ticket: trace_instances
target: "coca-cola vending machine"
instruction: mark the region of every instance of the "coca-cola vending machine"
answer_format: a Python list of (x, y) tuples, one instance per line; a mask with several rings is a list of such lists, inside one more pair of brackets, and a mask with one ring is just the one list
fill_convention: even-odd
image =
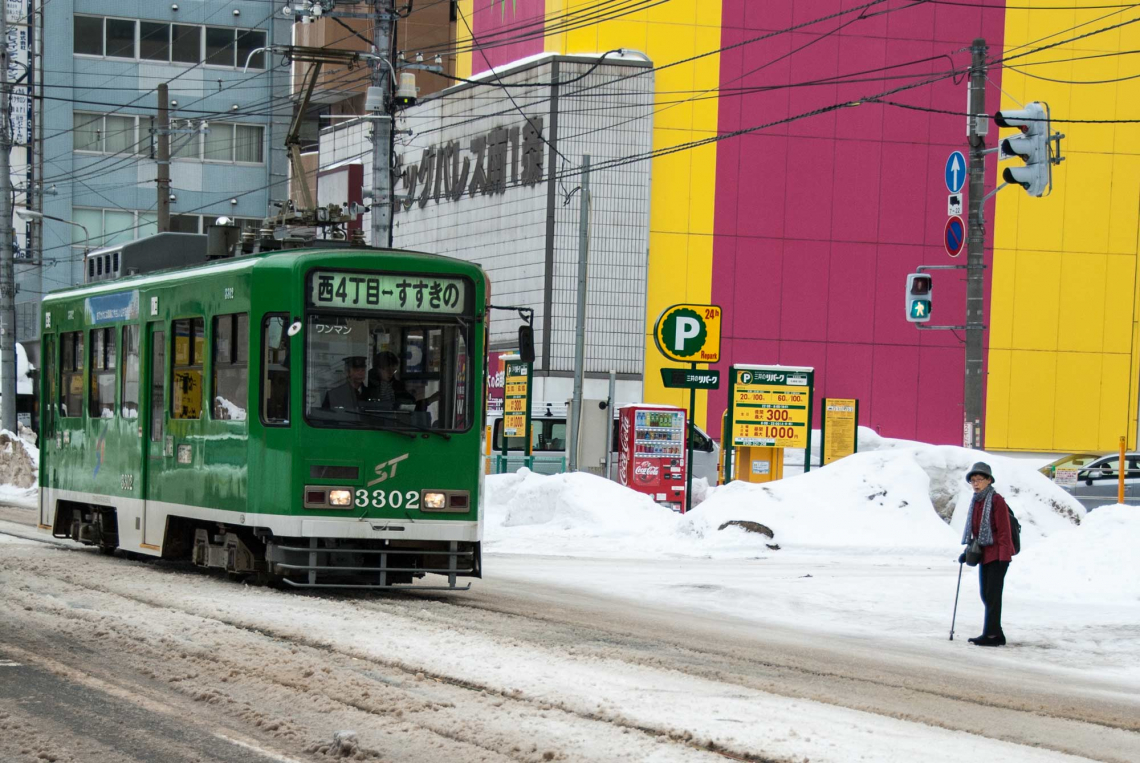
[(632, 404), (620, 407), (619, 452), (619, 480), (622, 484), (646, 495), (676, 511), (684, 512), (686, 479), (686, 450), (685, 446), (686, 414), (684, 409), (667, 406)]

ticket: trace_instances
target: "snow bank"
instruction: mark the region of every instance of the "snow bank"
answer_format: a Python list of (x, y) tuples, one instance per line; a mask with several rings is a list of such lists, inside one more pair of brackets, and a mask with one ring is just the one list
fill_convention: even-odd
[(1043, 599), (1118, 604), (1140, 604), (1140, 554), (1135, 553), (1140, 544), (1140, 507), (1117, 505), (1097, 509), (1089, 514), (1079, 527), (1071, 527), (1056, 533), (1030, 547), (1023, 545), (1023, 552), (1016, 557), (1014, 571), (1017, 575), (1018, 585), (1033, 591)]
[(35, 445), (7, 430), (0, 430), (0, 484), (22, 489), (36, 486), (38, 474), (39, 452)]
[(864, 547), (882, 551), (921, 548), (929, 550), (950, 550), (957, 541), (952, 530), (933, 509), (930, 498), (930, 479), (911, 452), (903, 451), (896, 453), (874, 451), (856, 454), (809, 473), (763, 485), (735, 482), (717, 489), (690, 518), (701, 537), (708, 537), (726, 522), (736, 520), (756, 521), (774, 530), (773, 540), (782, 547)]
[(7, 430), (0, 430), (0, 503), (31, 507), (38, 505), (38, 479), (39, 451), (35, 444), (36, 436), (34, 432), (21, 425), (19, 438)]
[(486, 477), (487, 499), (485, 537), (489, 549), (496, 551), (556, 555), (583, 553), (602, 555), (641, 555), (652, 546), (652, 556), (675, 550), (676, 515), (647, 497), (604, 478), (582, 472), (545, 476), (524, 468), (513, 474), (493, 475)]
[(542, 476), (527, 471), (488, 477), (487, 539), (490, 550), (541, 554), (654, 557), (662, 555), (736, 557), (770, 553), (773, 549), (838, 550), (876, 554), (930, 552), (956, 556), (972, 490), (963, 477), (976, 460), (987, 460), (993, 468), (998, 489), (1006, 497), (1022, 524), (1023, 547), (1031, 548), (1049, 535), (1072, 528), (1086, 513), (1074, 498), (1022, 461), (960, 448), (867, 437), (869, 449), (808, 473), (764, 485), (736, 482), (720, 487), (694, 486), (694, 495), (703, 501), (684, 518), (656, 505), (645, 496), (614, 483), (585, 473)]

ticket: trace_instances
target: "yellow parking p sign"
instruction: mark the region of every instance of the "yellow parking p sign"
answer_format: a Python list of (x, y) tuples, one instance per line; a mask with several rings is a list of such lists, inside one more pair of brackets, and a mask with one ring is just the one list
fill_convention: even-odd
[(718, 363), (720, 358), (721, 324), (722, 309), (715, 305), (680, 304), (669, 307), (661, 313), (654, 327), (655, 344), (664, 356), (675, 361), (687, 363)]

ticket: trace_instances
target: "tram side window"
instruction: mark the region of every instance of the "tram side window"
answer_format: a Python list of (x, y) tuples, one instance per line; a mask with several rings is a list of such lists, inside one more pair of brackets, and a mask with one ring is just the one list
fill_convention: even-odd
[(171, 407), (171, 417), (175, 419), (197, 419), (201, 417), (202, 405), (203, 362), (205, 353), (204, 318), (191, 318), (173, 321), (174, 343)]
[(77, 417), (82, 415), (84, 352), (83, 332), (68, 332), (61, 335), (61, 390), (62, 394), (61, 417)]
[(91, 330), (90, 350), (91, 354), (90, 397), (88, 412), (91, 418), (114, 418), (115, 393), (116, 345), (114, 329), (109, 328)]
[(269, 315), (264, 319), (262, 335), (263, 341), (262, 418), (268, 424), (289, 425), (290, 392), (290, 373), (289, 338), (287, 334), (288, 315)]
[(248, 393), (248, 314), (235, 314), (215, 317), (213, 323), (213, 418), (219, 420), (246, 421)]
[(150, 416), (151, 422), (151, 442), (162, 442), (164, 425), (163, 406), (163, 397), (165, 386), (166, 359), (165, 331), (152, 329), (150, 354), (152, 359), (150, 390), (151, 400)]
[(139, 346), (140, 328), (136, 325), (122, 326), (123, 367), (122, 376), (121, 405), (121, 416), (128, 419), (138, 419), (138, 414), (140, 392), (139, 388), (140, 380), (140, 359)]

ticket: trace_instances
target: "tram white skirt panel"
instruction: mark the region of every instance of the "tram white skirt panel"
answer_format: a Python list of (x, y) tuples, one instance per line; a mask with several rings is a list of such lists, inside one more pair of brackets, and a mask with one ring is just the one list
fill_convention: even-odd
[(86, 493), (75, 491), (46, 488), (40, 492), (46, 518), (45, 525), (50, 526), (54, 521), (56, 503), (61, 500), (115, 507), (119, 528), (119, 547), (153, 555), (160, 555), (168, 515), (233, 525), (267, 528), (277, 536), (358, 539), (427, 540), (440, 541), (482, 541), (482, 527), (476, 521), (361, 519), (354, 517), (332, 517), (317, 519), (284, 515), (244, 513), (166, 502)]

